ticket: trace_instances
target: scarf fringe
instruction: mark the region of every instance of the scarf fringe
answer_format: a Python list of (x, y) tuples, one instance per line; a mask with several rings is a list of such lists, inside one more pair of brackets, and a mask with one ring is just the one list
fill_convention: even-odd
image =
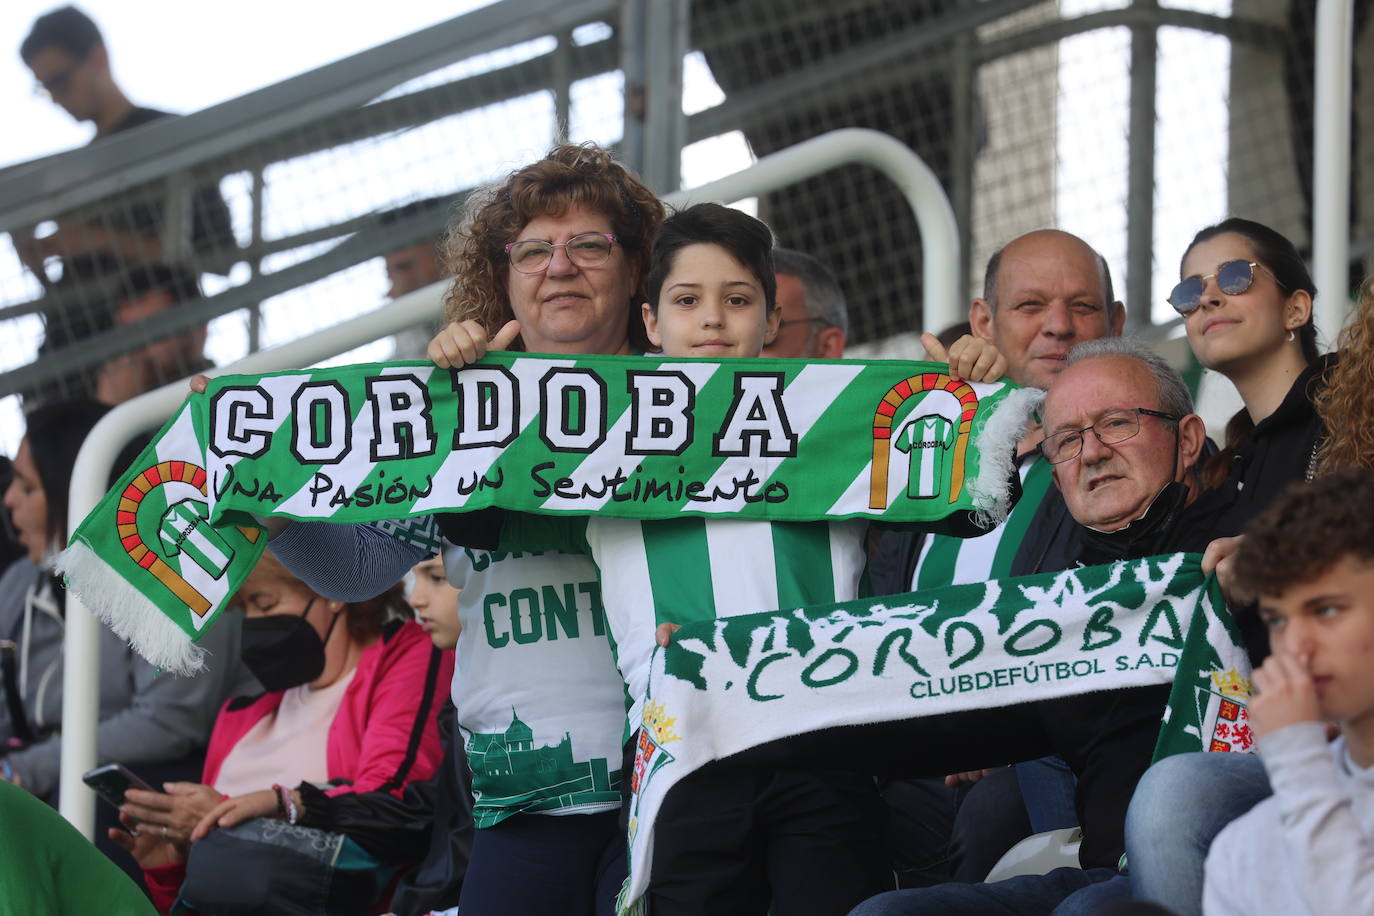
[(1011, 510), (1011, 476), (1014, 472), (1016, 446), (1033, 419), (1033, 415), (1043, 404), (1046, 392), (1033, 388), (1021, 388), (1012, 391), (997, 405), (980, 428), (974, 431), (973, 441), (978, 453), (979, 467), (977, 475), (966, 484), (977, 511), (974, 516), (975, 523), (989, 531), (1005, 522)]
[(65, 578), (68, 588), (95, 614), (142, 657), (156, 667), (188, 678), (203, 670), (205, 650), (193, 643), (186, 633), (126, 580), (107, 565), (83, 541), (76, 541), (56, 557), (54, 568)]
[(644, 894), (633, 900), (628, 899), (631, 892), (631, 878), (627, 875), (617, 896), (615, 908), (616, 916), (648, 916), (647, 898)]

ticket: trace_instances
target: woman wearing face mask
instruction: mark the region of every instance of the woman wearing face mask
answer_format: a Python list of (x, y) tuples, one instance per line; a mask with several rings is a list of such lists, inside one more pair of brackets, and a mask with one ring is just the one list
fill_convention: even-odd
[[(51, 557), (65, 544), (69, 489), (73, 465), (84, 438), (110, 408), (90, 400), (51, 403), (27, 415), (25, 436), (15, 457), (13, 481), (3, 496), (25, 554), (0, 577), (0, 764), (0, 777), (41, 797), (51, 796), (58, 783), (62, 702), (65, 593), (47, 566)], [(238, 671), (238, 626), (222, 626), (206, 634), (209, 668), (191, 680), (156, 671), (106, 628), (101, 628), (100, 706), (96, 745), (98, 763), (123, 762), (153, 780), (185, 778), (197, 772), (216, 709), (231, 694)], [(117, 477), (135, 453), (132, 447), (115, 468)]]
[[(201, 784), (168, 784), (166, 793), (129, 790), (120, 818), (137, 833), (111, 836), (138, 858), (158, 906), (165, 911), (178, 899), (188, 910), (218, 913), (252, 912), (266, 901), (292, 900), (307, 912), (369, 912), (393, 874), (348, 836), (368, 829), (365, 823), (334, 824), (325, 798), (342, 794), (384, 791), (399, 795), (408, 782), (431, 777), (442, 755), (434, 719), (451, 676), (452, 654), (435, 648), (423, 630), (410, 619), (399, 585), (370, 600), (348, 604), (319, 596), (266, 553), (238, 594), (244, 610), (242, 659), (268, 693), (227, 703), (214, 723)], [(333, 849), (335, 858), (318, 862), (313, 851)], [(356, 864), (348, 870), (336, 865), (345, 859)], [(283, 831), (280, 820), (302, 829)], [(279, 837), (294, 837), (284, 848)]]

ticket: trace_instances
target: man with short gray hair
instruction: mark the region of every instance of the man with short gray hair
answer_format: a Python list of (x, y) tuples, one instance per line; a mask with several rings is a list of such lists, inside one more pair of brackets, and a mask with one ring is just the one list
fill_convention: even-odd
[(833, 272), (818, 260), (800, 251), (779, 247), (774, 252), (777, 281), (777, 301), (782, 317), (778, 333), (771, 344), (764, 346), (761, 356), (771, 358), (839, 358), (843, 356), (847, 338), (848, 320), (845, 297)]
[[(1205, 423), (1193, 412), (1192, 399), (1182, 378), (1160, 357), (1135, 340), (1106, 338), (1077, 345), (1068, 356), (1065, 368), (1051, 386), (1043, 410), (1045, 437), (1039, 449), (1052, 468), (1053, 479), (1075, 522), (1092, 532), (1086, 535), (1086, 551), (1100, 550), (1107, 539), (1093, 535), (1112, 534), (1112, 543), (1130, 542), (1122, 551), (1134, 552), (1138, 544), (1152, 543), (1157, 530), (1167, 527), (1169, 518), (1196, 499), (1201, 489), (1196, 467), (1206, 441)], [(1120, 559), (1109, 554), (1097, 559)]]
[[(1106, 260), (1082, 238), (1056, 229), (1039, 229), (1010, 240), (988, 259), (981, 296), (971, 302), (967, 315), (973, 335), (993, 343), (1009, 363), (1006, 374), (1020, 385), (1044, 389), (1064, 369), (1069, 350), (1079, 342), (1116, 337), (1124, 323), (1124, 306), (1116, 300)], [(965, 539), (897, 530), (880, 532), (870, 559), (869, 573), (874, 595), (885, 595), (1067, 568), (1079, 552), (1079, 531), (1052, 482), (1051, 467), (1038, 454), (1041, 430), (1031, 429), (1018, 445), (1015, 461), (1024, 492), (1004, 524), (978, 537)], [(955, 824), (952, 845), (955, 875), (979, 878), (1010, 846), (1028, 834), (1075, 824), (1071, 800), (1072, 782), (1061, 760), (1016, 767), (1017, 773), (1001, 773), (973, 790)], [(893, 823), (931, 822), (931, 807), (920, 799), (933, 795), (937, 812), (943, 810), (944, 786), (921, 786), (918, 779), (894, 790), (912, 795), (912, 801), (894, 803)], [(904, 850), (899, 843), (898, 858), (929, 859), (923, 849)]]

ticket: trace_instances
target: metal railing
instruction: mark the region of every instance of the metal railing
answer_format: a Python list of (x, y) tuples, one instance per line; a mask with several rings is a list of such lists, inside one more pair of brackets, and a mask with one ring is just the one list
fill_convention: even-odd
[(1347, 290), (1350, 249), (1350, 189), (1353, 53), (1353, 0), (1319, 0), (1317, 7), (1312, 251), (1314, 282), (1320, 294), (1315, 305), (1317, 329), (1333, 344), (1351, 304), (1342, 291)]
[[(148, 125), (135, 136), (114, 136), (99, 144), (0, 171), (0, 231), (28, 224), (62, 210), (94, 204), (133, 185), (170, 175), (166, 194), (175, 197), (189, 169), (211, 168), (217, 173), (249, 169), (259, 192), (263, 166), (332, 145), (415, 126), (418, 118), (454, 114), (549, 87), (565, 112), (570, 82), (619, 68), (629, 74), (645, 50), (630, 39), (635, 22), (655, 9), (647, 0), (578, 0), (552, 5), (542, 0), (505, 0), (184, 118)], [(1126, 26), (1134, 35), (1131, 100), (1132, 152), (1127, 165), (1131, 218), (1127, 225), (1127, 293), (1130, 321), (1147, 321), (1151, 291), (1151, 189), (1155, 176), (1151, 125), (1154, 117), (1153, 36), (1163, 26), (1208, 32), (1260, 47), (1281, 41), (1280, 28), (1241, 19), (1162, 7), (1154, 0), (1136, 0), (1132, 6), (1022, 27), (983, 40), (976, 30), (1035, 6), (1035, 0), (984, 0), (958, 5), (923, 29), (895, 34), (886, 43), (730, 95), (723, 104), (685, 118), (685, 143), (726, 132), (773, 107), (787, 94), (806, 93), (882, 62), (926, 58), (932, 71), (950, 65), (948, 49), (962, 41), (952, 64), (961, 76), (952, 141), (954, 167), (950, 192), (966, 258), (971, 245), (973, 132), (967, 122), (977, 84), (971, 72), (995, 60), (1088, 32)], [(259, 194), (250, 219), (254, 231), (246, 246), (217, 256), (256, 264), (267, 254), (320, 240), (352, 237), (335, 249), (294, 266), (286, 277), (274, 273), (179, 309), (160, 320), (93, 335), (73, 358), (93, 364), (159, 335), (188, 330), (235, 309), (254, 309), (259, 300), (380, 253), (382, 242), (350, 220), (280, 239), (262, 239)], [(1320, 38), (1319, 86), (1317, 161), (1312, 244), (1320, 289), (1333, 291), (1345, 285), (1338, 262), (1349, 252), (1349, 228), (1332, 209), (1348, 212), (1348, 169), (1334, 165), (1348, 146), (1351, 0), (1320, 0), (1318, 30), (1335, 28), (1344, 39)], [(551, 51), (465, 79), (393, 97), (385, 95), (408, 80), (459, 60), (551, 35), (557, 38)], [(643, 148), (666, 129), (633, 117), (627, 101), (624, 151), (628, 164), (646, 174), (671, 174), (675, 153)], [(31, 364), (0, 374), (0, 392), (13, 392), (60, 375), (55, 366)], [(579, 47), (566, 39), (573, 27), (595, 21), (617, 24), (612, 38)], [(1318, 307), (1320, 325), (1334, 332), (1346, 303), (1338, 296), (1324, 296)], [(34, 302), (10, 305), (0, 315), (10, 318), (37, 309)], [(683, 0), (670, 5), (677, 41), (681, 38)], [(968, 286), (969, 264), (958, 265), (960, 299)], [(651, 98), (647, 105), (649, 118), (662, 117), (666, 106)], [(308, 136), (291, 130), (307, 122), (320, 128)], [(249, 350), (257, 348), (256, 321), (250, 321)], [(169, 240), (182, 236), (169, 222), (164, 231)], [(663, 92), (651, 78), (644, 92)], [(943, 326), (927, 318), (925, 328)]]

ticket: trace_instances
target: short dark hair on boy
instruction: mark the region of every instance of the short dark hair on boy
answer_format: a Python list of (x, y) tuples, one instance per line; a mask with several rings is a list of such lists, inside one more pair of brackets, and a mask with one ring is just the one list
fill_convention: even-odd
[(1235, 576), (1258, 595), (1277, 596), (1292, 586), (1311, 581), (1327, 572), (1347, 556), (1361, 562), (1374, 561), (1374, 473), (1361, 469), (1330, 474), (1311, 483), (1294, 483), (1272, 505), (1249, 523), (1235, 559)]
[(774, 241), (771, 230), (765, 223), (741, 211), (713, 203), (700, 203), (675, 213), (663, 221), (653, 245), (646, 288), (651, 309), (657, 310), (660, 293), (678, 252), (692, 244), (711, 244), (720, 246), (756, 277), (763, 290), (767, 311), (772, 311), (776, 306), (776, 277), (773, 253)]
[(84, 60), (95, 46), (104, 42), (97, 25), (85, 13), (69, 5), (53, 10), (37, 18), (21, 45), (20, 54), (25, 63), (30, 63), (35, 56), (45, 48), (54, 47), (79, 60)]

